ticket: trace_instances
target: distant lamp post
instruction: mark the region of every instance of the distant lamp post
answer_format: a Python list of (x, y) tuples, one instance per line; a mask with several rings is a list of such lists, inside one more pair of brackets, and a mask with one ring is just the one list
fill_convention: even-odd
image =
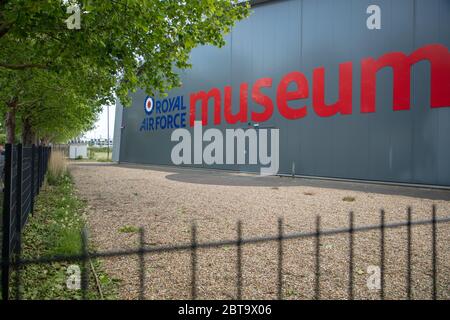
[(107, 161), (109, 161), (109, 157), (110, 149), (109, 151), (110, 146), (109, 129), (109, 105), (107, 105)]

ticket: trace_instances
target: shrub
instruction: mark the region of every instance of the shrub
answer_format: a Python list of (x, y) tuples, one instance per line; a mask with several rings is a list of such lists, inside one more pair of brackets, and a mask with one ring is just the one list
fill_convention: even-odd
[(50, 161), (49, 161), (47, 177), (47, 181), (50, 185), (54, 185), (58, 184), (61, 179), (62, 178), (67, 175), (67, 162), (62, 151), (53, 151), (51, 154)]

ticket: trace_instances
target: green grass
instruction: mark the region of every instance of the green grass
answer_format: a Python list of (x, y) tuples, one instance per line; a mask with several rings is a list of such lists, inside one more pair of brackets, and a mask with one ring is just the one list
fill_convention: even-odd
[[(23, 243), (22, 258), (29, 258), (44, 257), (62, 255), (75, 255), (81, 253), (81, 232), (85, 225), (84, 213), (86, 209), (86, 204), (75, 196), (72, 178), (66, 174), (56, 185), (45, 185), (36, 202), (34, 215), (30, 217), (23, 234)], [(49, 265), (30, 265), (22, 270), (22, 299), (82, 299), (81, 290), (69, 290), (66, 284), (68, 267), (76, 263), (53, 263)], [(93, 260), (92, 263), (100, 281), (105, 299), (114, 299), (117, 295), (117, 281), (113, 280), (103, 271), (100, 261)], [(87, 299), (100, 299), (100, 297), (92, 271), (89, 269), (90, 278)], [(13, 273), (11, 279), (15, 279)], [(10, 287), (14, 288), (13, 282)]]
[[(108, 149), (108, 147), (89, 147), (89, 150), (93, 150), (95, 152), (102, 152), (107, 153)], [(112, 147), (111, 149), (110, 147), (110, 153), (111, 151)]]
[(81, 233), (77, 230), (64, 229), (59, 232), (58, 241), (53, 248), (52, 253), (54, 255), (75, 255), (81, 253)]
[(103, 148), (99, 150), (95, 149), (89, 149), (89, 158), (90, 160), (94, 160), (100, 162), (111, 162), (112, 160), (112, 150), (110, 150), (109, 154), (109, 158), (107, 153), (106, 148)]

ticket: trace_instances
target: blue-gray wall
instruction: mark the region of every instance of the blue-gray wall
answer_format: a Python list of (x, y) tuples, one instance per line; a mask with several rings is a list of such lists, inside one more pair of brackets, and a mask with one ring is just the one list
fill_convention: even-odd
[[(193, 68), (181, 73), (183, 86), (169, 93), (169, 97), (183, 95), (187, 106), (190, 93), (215, 87), (222, 89), (226, 85), (233, 85), (233, 110), (237, 110), (239, 102), (239, 86), (241, 82), (248, 82), (250, 89), (255, 80), (264, 77), (273, 77), (273, 87), (263, 90), (274, 100), (275, 110), (272, 119), (261, 126), (280, 128), (280, 173), (290, 173), (295, 162), (295, 174), (302, 175), (440, 185), (450, 186), (450, 108), (430, 108), (430, 70), (428, 62), (420, 62), (413, 66), (412, 78), (411, 111), (392, 111), (392, 72), (388, 67), (377, 73), (376, 113), (360, 114), (360, 63), (362, 58), (372, 57), (376, 58), (388, 52), (399, 51), (409, 54), (416, 49), (428, 44), (440, 44), (450, 49), (450, 0), (288, 0), (272, 1), (254, 6), (251, 17), (237, 24), (232, 33), (226, 37), (227, 44), (224, 48), (201, 47), (194, 50), (191, 56)], [(146, 95), (143, 91), (133, 94), (133, 106), (123, 110), (123, 117), (115, 117), (124, 124), (115, 150), (120, 146), (120, 162), (159, 164), (171, 164), (170, 155), (174, 144), (170, 140), (171, 131), (141, 132), (139, 128), (145, 115), (143, 106)], [(332, 103), (338, 99), (339, 81), (339, 63), (353, 60), (353, 114), (325, 118), (317, 116), (312, 109), (312, 70), (323, 65), (326, 71), (325, 88), (327, 102)], [(310, 97), (300, 102), (308, 106), (308, 116), (302, 119), (288, 120), (279, 115), (276, 105), (276, 88), (282, 76), (293, 71), (301, 71), (309, 80)], [(373, 3), (381, 7), (381, 30), (369, 30), (366, 25), (366, 8)], [(248, 166), (223, 166), (219, 168), (241, 170), (256, 170)], [(250, 99), (248, 108), (260, 110)], [(208, 123), (213, 122), (211, 102)], [(223, 122), (219, 128), (231, 127)], [(245, 124), (233, 127), (245, 128)]]

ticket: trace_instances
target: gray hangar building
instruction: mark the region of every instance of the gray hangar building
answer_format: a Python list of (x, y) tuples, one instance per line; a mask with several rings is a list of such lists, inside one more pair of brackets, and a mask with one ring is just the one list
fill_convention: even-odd
[[(133, 93), (131, 107), (124, 108), (117, 102), (113, 159), (118, 162), (158, 165), (174, 165), (171, 155), (176, 142), (171, 139), (172, 133), (180, 128), (194, 133), (194, 120), (203, 121), (203, 130), (214, 128), (225, 134), (225, 129), (279, 129), (279, 174), (426, 185), (450, 188), (450, 0), (280, 0), (276, 1), (252, 1), (252, 14), (236, 25), (226, 39), (225, 47), (200, 46), (191, 52), (192, 69), (180, 71), (182, 86), (169, 92), (167, 97), (148, 97), (144, 90)], [(233, 164), (193, 162), (181, 165), (219, 169), (256, 172), (261, 166), (247, 163)], [(202, 148), (209, 143), (202, 141)]]

